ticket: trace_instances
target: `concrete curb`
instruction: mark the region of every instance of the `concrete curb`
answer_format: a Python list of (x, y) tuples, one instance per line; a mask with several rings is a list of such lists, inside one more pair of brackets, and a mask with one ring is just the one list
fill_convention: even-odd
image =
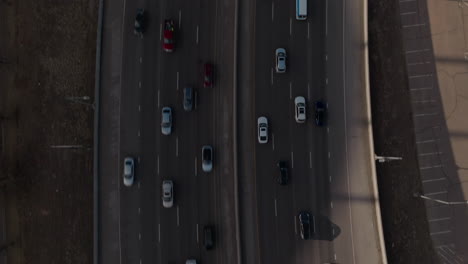
[(237, 68), (238, 28), (238, 17), (239, 1), (235, 0), (234, 40), (234, 57), (233, 62), (234, 66), (233, 71), (233, 156), (234, 184), (234, 200), (235, 206), (236, 228), (236, 235), (237, 253), (238, 263), (241, 264), (241, 250), (240, 243), (239, 204), (238, 197), (239, 193), (238, 186), (238, 174), (237, 145)]
[(369, 69), (368, 30), (368, 0), (363, 0), (363, 26), (364, 34), (363, 38), (364, 48), (364, 80), (366, 89), (366, 94), (367, 114), (369, 121), (368, 131), (369, 137), (369, 150), (371, 154), (370, 161), (371, 167), (372, 187), (375, 199), (375, 216), (378, 235), (379, 244), (381, 249), (382, 263), (387, 264), (387, 258), (383, 232), (381, 215), (379, 195), (377, 181), (377, 176), (375, 162), (375, 156), (372, 123), (371, 103), (370, 96)]
[(99, 242), (100, 238), (99, 233), (99, 176), (98, 172), (99, 168), (99, 161), (98, 157), (99, 153), (99, 113), (100, 89), (101, 59), (102, 36), (104, 4), (103, 0), (99, 0), (97, 33), (96, 44), (96, 58), (95, 81), (94, 116), (93, 155), (93, 264), (99, 264)]

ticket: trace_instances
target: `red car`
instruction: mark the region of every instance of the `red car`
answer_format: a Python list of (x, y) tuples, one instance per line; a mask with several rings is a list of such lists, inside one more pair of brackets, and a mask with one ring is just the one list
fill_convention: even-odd
[(213, 83), (213, 65), (209, 63), (206, 63), (204, 66), (204, 87), (212, 87)]
[(172, 20), (165, 20), (164, 23), (163, 42), (163, 50), (166, 52), (173, 52), (175, 44), (174, 43), (174, 34), (175, 30), (174, 28), (174, 24)]

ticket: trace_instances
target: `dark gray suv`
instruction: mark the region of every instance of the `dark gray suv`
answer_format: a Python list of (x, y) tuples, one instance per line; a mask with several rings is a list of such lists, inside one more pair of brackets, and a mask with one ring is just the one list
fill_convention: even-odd
[(189, 87), (185, 87), (183, 91), (184, 98), (183, 99), (183, 107), (185, 111), (192, 111), (193, 105), (193, 88)]

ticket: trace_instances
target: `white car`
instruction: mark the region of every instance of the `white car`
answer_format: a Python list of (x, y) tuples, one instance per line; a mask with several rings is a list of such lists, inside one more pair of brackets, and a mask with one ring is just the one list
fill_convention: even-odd
[(305, 98), (301, 96), (299, 96), (294, 99), (295, 104), (295, 119), (297, 123), (304, 123), (306, 120), (306, 105)]
[(162, 108), (161, 127), (161, 131), (163, 135), (169, 135), (171, 134), (172, 122), (172, 109), (169, 107), (164, 107)]
[(276, 64), (276, 72), (278, 73), (282, 73), (286, 72), (286, 50), (283, 48), (279, 48), (275, 50)]
[(171, 208), (173, 205), (173, 182), (170, 180), (164, 180), (162, 184), (162, 199), (163, 207), (166, 208)]
[(124, 160), (124, 164), (123, 181), (124, 185), (128, 187), (132, 186), (132, 185), (134, 181), (134, 159), (131, 157), (126, 157)]
[(268, 121), (266, 117), (262, 116), (258, 118), (257, 126), (258, 124), (258, 139), (259, 143), (263, 144), (268, 142)]
[(207, 145), (206, 145), (202, 147), (202, 170), (205, 172), (211, 172), (213, 167), (213, 150), (211, 146)]

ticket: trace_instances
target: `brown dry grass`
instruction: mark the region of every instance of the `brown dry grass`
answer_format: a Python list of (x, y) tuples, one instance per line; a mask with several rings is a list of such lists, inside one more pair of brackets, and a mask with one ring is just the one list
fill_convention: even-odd
[[(2, 119), (2, 139), (1, 172), (2, 186), (7, 198), (7, 217), (8, 239), (16, 242), (8, 250), (8, 263), (92, 263), (92, 149), (93, 112), (90, 107), (65, 100), (66, 96), (94, 96), (95, 47), (97, 12), (97, 0), (49, 1), (20, 0), (1, 2), (2, 16), (0, 48), (3, 62), (0, 66), (2, 82), (0, 108)], [(50, 145), (84, 145), (83, 149), (52, 149)]]

